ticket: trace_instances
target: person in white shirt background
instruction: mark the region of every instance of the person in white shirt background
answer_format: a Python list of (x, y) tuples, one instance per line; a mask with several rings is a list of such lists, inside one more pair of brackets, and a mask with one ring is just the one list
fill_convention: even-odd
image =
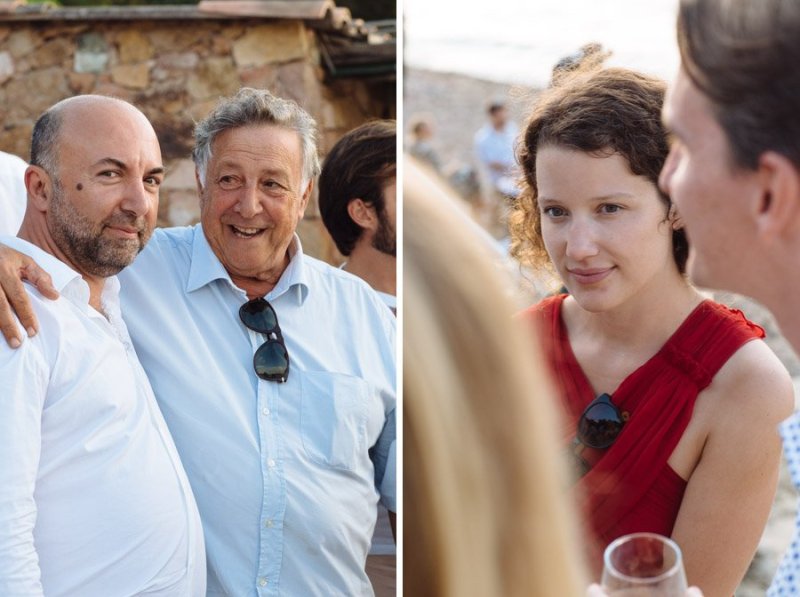
[(0, 346), (0, 547), (0, 595), (30, 595), (103, 597), (142, 594), (165, 597), (205, 595), (205, 553), (198, 511), (186, 475), (119, 312), (119, 284), (115, 275), (131, 263), (152, 234), (164, 170), (155, 131), (142, 113), (124, 101), (97, 96), (80, 96), (59, 102), (40, 117), (33, 128), (32, 163), (24, 175), (29, 198), (19, 236), (2, 240), (38, 261), (47, 270), (61, 297), (49, 301), (29, 285), (28, 296), (44, 330), (15, 348)]
[(15, 235), (22, 221), (26, 203), (26, 193), (24, 179), (24, 174), (28, 164), (16, 155), (0, 151), (0, 234)]
[[(341, 268), (365, 280), (392, 311), (396, 314), (396, 167), (397, 153), (396, 121), (375, 119), (350, 131), (337, 141), (325, 159), (319, 179), (319, 207), (324, 224), (339, 250), (347, 259)], [(367, 562), (366, 569), (378, 597), (394, 596), (396, 591), (396, 558), (394, 516), (381, 504), (378, 511), (378, 519)]]
[(508, 110), (504, 102), (500, 100), (493, 100), (487, 107), (488, 122), (476, 132), (474, 140), (475, 151), (481, 166), (484, 170), (489, 181), (495, 191), (505, 197), (514, 198), (520, 193), (515, 181), (517, 176), (514, 148), (518, 131), (517, 125), (510, 119)]
[[(195, 128), (195, 161), (202, 222), (194, 227), (156, 229), (148, 246), (120, 277), (123, 316), (190, 479), (203, 523), (208, 565), (208, 595), (370, 595), (374, 593), (364, 568), (380, 500), (390, 511), (396, 511), (396, 377), (395, 318), (364, 281), (304, 254), (296, 228), (304, 213), (319, 169), (314, 119), (294, 102), (275, 97), (266, 90), (246, 88), (224, 100)], [(46, 287), (31, 259), (4, 248), (2, 284), (8, 295), (20, 290), (19, 270)], [(0, 323), (2, 327), (10, 312), (2, 311)]]

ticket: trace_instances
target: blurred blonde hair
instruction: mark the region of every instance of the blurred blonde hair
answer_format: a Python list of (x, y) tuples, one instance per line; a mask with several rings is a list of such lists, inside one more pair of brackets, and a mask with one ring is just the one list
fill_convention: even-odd
[(581, 551), (576, 546), (556, 430), (559, 425), (548, 380), (543, 375), (543, 362), (532, 344), (533, 333), (513, 319), (513, 307), (502, 289), (509, 284), (492, 260), (483, 240), (474, 234), (467, 215), (440, 183), (406, 157), (404, 184), (404, 521), (404, 593), (415, 597), (522, 596), (577, 596), (585, 593)]

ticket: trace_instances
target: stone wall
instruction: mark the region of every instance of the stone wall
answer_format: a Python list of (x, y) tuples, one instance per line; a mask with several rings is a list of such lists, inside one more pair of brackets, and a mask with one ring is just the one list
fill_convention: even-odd
[[(294, 99), (314, 116), (320, 128), (320, 151), (323, 156), (343, 133), (371, 117), (395, 118), (394, 82), (371, 82), (360, 78), (325, 82), (315, 33), (301, 20), (229, 19), (165, 20), (161, 19), (53, 20), (0, 22), (0, 149), (29, 160), (30, 137), (34, 121), (43, 110), (63, 98), (78, 94), (93, 93), (116, 96), (134, 103), (149, 117), (159, 137), (168, 174), (162, 188), (158, 222), (162, 225), (182, 225), (196, 222), (199, 215), (191, 154), (193, 123), (204, 117), (221, 97), (233, 94), (242, 86), (265, 88), (280, 96)], [(314, 201), (299, 229), (306, 252), (332, 262), (340, 258), (323, 228)]]

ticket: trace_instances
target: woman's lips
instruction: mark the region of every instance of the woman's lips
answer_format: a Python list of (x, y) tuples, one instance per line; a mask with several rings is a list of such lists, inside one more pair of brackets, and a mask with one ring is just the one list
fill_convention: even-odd
[(575, 269), (568, 269), (569, 274), (580, 284), (594, 284), (599, 282), (606, 278), (613, 270), (613, 266), (608, 268)]

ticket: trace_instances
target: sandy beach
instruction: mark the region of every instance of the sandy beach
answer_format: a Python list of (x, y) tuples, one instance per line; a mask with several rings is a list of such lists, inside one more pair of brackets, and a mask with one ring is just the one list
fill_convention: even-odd
[[(472, 141), (475, 131), (485, 123), (485, 104), (496, 98), (505, 98), (515, 121), (521, 125), (528, 107), (535, 97), (535, 90), (509, 84), (497, 83), (454, 74), (447, 74), (407, 68), (404, 72), (404, 117), (407, 124), (416, 116), (424, 115), (432, 121), (435, 131), (432, 145), (438, 153), (446, 174), (465, 164), (473, 164)], [(791, 540), (799, 496), (791, 483), (784, 464), (778, 490), (767, 527), (749, 571), (736, 593), (736, 597), (760, 597), (764, 595), (783, 553)], [(716, 293), (715, 299), (740, 309), (752, 320), (767, 330), (767, 342), (781, 359), (795, 380), (796, 396), (800, 393), (800, 362), (780, 333), (771, 315), (762, 307), (749, 299), (725, 293)]]

